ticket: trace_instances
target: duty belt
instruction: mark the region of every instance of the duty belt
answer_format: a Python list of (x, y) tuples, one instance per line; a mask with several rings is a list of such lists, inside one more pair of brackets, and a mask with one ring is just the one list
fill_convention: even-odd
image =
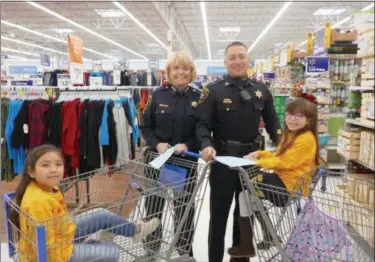
[(219, 152), (228, 154), (232, 156), (236, 156), (241, 157), (251, 152), (262, 149), (263, 138), (260, 134), (259, 136), (255, 138), (253, 142), (249, 143), (245, 143), (240, 141), (236, 141), (226, 140), (228, 141), (219, 140), (216, 144), (216, 148)]

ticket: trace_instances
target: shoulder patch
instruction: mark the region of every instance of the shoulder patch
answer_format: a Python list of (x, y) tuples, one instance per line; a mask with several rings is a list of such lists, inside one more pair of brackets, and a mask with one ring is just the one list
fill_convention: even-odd
[(209, 93), (209, 89), (206, 87), (205, 86), (202, 90), (198, 103), (200, 104), (204, 102), (204, 100), (208, 97)]

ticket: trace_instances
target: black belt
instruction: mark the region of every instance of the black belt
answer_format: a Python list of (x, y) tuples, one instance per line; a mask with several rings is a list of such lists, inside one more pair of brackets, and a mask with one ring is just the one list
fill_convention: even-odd
[(215, 145), (218, 152), (229, 154), (229, 155), (242, 157), (244, 155), (254, 151), (262, 149), (263, 138), (260, 134), (259, 136), (255, 138), (253, 142), (248, 143), (239, 141), (233, 141), (229, 140), (225, 141), (221, 140), (217, 141), (216, 145)]

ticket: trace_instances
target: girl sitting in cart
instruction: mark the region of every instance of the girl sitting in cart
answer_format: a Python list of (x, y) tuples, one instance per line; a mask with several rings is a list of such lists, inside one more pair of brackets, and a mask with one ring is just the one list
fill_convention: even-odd
[[(248, 211), (246, 197), (249, 202), (253, 202), (255, 197), (268, 200), (274, 205), (278, 207), (284, 207), (287, 203), (289, 196), (296, 191), (296, 187), (300, 187), (301, 181), (301, 174), (307, 173), (303, 176), (302, 189), (302, 195), (308, 194), (311, 178), (319, 161), (319, 147), (317, 135), (317, 103), (316, 98), (310, 95), (301, 93), (299, 97), (289, 103), (286, 108), (286, 113), (284, 123), (284, 129), (281, 141), (275, 153), (267, 151), (259, 151), (253, 152), (243, 158), (254, 160), (258, 167), (269, 170), (273, 170), (274, 173), (262, 173), (250, 179), (258, 196), (251, 196), (249, 191), (242, 191), (239, 196), (240, 208), (240, 216), (239, 221), (241, 236), (239, 245), (229, 249), (228, 253), (233, 257), (251, 257), (255, 256), (255, 250), (253, 244), (253, 234), (254, 214), (258, 212), (253, 210)], [(257, 245), (259, 249), (269, 249), (273, 243), (272, 238), (268, 230), (262, 224), (263, 236), (264, 240)], [(251, 206), (255, 208), (256, 204)]]
[(61, 152), (55, 147), (51, 145), (43, 145), (32, 150), (28, 154), (20, 183), (17, 188), (15, 200), (21, 211), (12, 210), (11, 219), (20, 231), (19, 244), (19, 255), (21, 261), (39, 261), (36, 248), (40, 251), (39, 239), (35, 237), (36, 226), (41, 225), (45, 227), (46, 237), (46, 244), (45, 248), (48, 261), (55, 262), (81, 262), (92, 261), (111, 262), (118, 261), (120, 254), (120, 249), (115, 243), (109, 242), (105, 243), (97, 242), (84, 242), (86, 238), (100, 230), (106, 230), (114, 234), (133, 238), (133, 241), (140, 241), (155, 230), (159, 226), (159, 221), (156, 217), (148, 222), (132, 223), (103, 208), (97, 208), (75, 217), (70, 216), (63, 196), (58, 187), (63, 178), (64, 170), (63, 158)]

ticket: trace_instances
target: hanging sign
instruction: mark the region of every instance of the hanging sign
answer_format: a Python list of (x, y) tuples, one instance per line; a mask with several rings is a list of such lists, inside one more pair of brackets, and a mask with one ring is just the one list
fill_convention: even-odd
[(207, 69), (207, 74), (210, 75), (223, 75), (227, 74), (227, 71), (225, 67), (213, 66), (208, 66)]
[(122, 70), (123, 69), (128, 69), (129, 67), (129, 61), (127, 60), (122, 60), (118, 62)]
[(154, 70), (158, 70), (159, 68), (159, 61), (157, 60), (153, 60), (149, 61), (149, 69)]
[(84, 65), (82, 64), (71, 63), (70, 66), (70, 72), (71, 80), (71, 84), (83, 84), (84, 82)]
[(43, 79), (41, 75), (37, 75), (38, 74), (34, 75), (30, 75), (30, 78), (33, 82), (33, 86), (42, 86), (43, 84)]
[(92, 63), (92, 67), (94, 72), (98, 72), (102, 70), (102, 61), (100, 60), (93, 60)]
[(33, 84), (32, 80), (12, 80), (11, 83), (12, 86), (32, 86)]
[(8, 55), (4, 54), (5, 55), (1, 55), (1, 65), (3, 65), (5, 61), (8, 57)]
[(51, 65), (50, 60), (50, 56), (45, 54), (41, 54), (41, 65), (43, 66), (47, 66), (49, 67)]
[(68, 38), (69, 57), (71, 63), (83, 64), (83, 41), (78, 37), (69, 35)]
[(119, 70), (114, 70), (113, 73), (113, 84), (116, 85), (120, 85), (121, 83), (121, 71)]
[(69, 87), (71, 86), (71, 82), (70, 75), (66, 74), (57, 74), (57, 83), (58, 87), (62, 88)]
[(91, 75), (89, 79), (90, 85), (91, 87), (95, 87), (102, 86), (103, 84), (103, 78), (101, 77), (91, 77)]
[(324, 48), (330, 48), (331, 44), (331, 35), (332, 33), (331, 22), (328, 21), (325, 25), (324, 38)]
[(9, 66), (9, 74), (36, 74), (37, 72), (37, 67), (35, 66)]
[(314, 52), (313, 36), (313, 33), (311, 32), (308, 33), (307, 42), (307, 56), (313, 56)]
[(315, 56), (311, 57), (306, 57), (306, 74), (320, 74), (328, 71), (329, 67), (329, 57), (318, 57)]

